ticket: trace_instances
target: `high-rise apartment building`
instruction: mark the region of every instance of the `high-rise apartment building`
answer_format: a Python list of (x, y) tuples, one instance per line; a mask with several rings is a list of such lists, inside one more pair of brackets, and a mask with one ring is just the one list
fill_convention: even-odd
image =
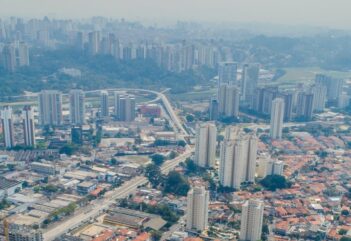
[(100, 116), (104, 118), (104, 117), (108, 117), (109, 115), (109, 95), (107, 91), (101, 91), (100, 94)]
[(256, 200), (249, 200), (245, 202), (245, 203), (242, 207), (241, 227), (240, 232), (240, 236), (239, 240), (244, 241), (256, 241), (261, 240), (262, 229), (263, 221), (264, 203), (262, 201)]
[(98, 54), (100, 50), (100, 32), (98, 31), (93, 31), (95, 32), (90, 32), (88, 35), (88, 40), (89, 54), (94, 55)]
[(25, 106), (23, 109), (22, 113), (23, 119), (23, 124), (24, 142), (25, 146), (30, 147), (35, 147), (36, 143), (35, 138), (35, 131), (34, 114), (32, 109), (31, 106)]
[(54, 126), (61, 125), (63, 121), (62, 110), (62, 96), (61, 92), (54, 90), (44, 90), (40, 92), (38, 97), (39, 101), (39, 108), (40, 116), (39, 121), (41, 125), (47, 125)]
[(242, 182), (254, 182), (255, 174), (256, 163), (257, 153), (257, 145), (258, 141), (256, 135), (249, 135), (244, 133), (239, 129), (235, 127), (227, 127), (224, 140), (221, 145), (220, 156), (220, 162), (219, 175), (220, 181), (223, 186), (239, 189)]
[(259, 77), (259, 72), (260, 68), (259, 64), (245, 64), (243, 67), (242, 73), (241, 84), (241, 98), (246, 104), (251, 105), (253, 101), (255, 93), (255, 91), (258, 85)]
[(5, 69), (6, 70), (10, 72), (14, 72), (16, 68), (16, 50), (13, 44), (8, 44), (4, 46), (2, 51), (3, 65)]
[(117, 120), (122, 121), (130, 122), (135, 120), (135, 106), (136, 108), (135, 98), (133, 95), (121, 94), (115, 91), (114, 96), (114, 106), (115, 116)]
[(312, 86), (311, 91), (312, 92), (314, 97), (313, 102), (313, 111), (316, 112), (323, 112), (325, 108), (327, 99), (327, 88), (325, 85), (321, 84), (314, 84), (316, 85)]
[(281, 98), (277, 98), (273, 100), (272, 104), (270, 122), (270, 135), (272, 139), (281, 139), (282, 137), (283, 124), (284, 114), (284, 100)]
[(12, 108), (10, 107), (5, 107), (1, 110), (0, 115), (1, 113), (1, 119), (3, 131), (3, 134), (4, 144), (6, 148), (11, 148), (15, 146), (14, 132), (13, 119), (12, 112)]
[(325, 86), (327, 89), (327, 97), (328, 101), (335, 102), (336, 102), (339, 96), (341, 95), (344, 83), (344, 81), (343, 79), (339, 79), (333, 78), (332, 77), (321, 74), (317, 74), (315, 77), (315, 83), (321, 85)]
[(221, 84), (219, 87), (218, 93), (219, 115), (221, 117), (238, 117), (239, 115), (240, 94), (240, 92), (239, 88), (233, 85), (227, 84)]
[(209, 107), (209, 119), (212, 121), (218, 120), (219, 116), (219, 104), (216, 97), (212, 97), (210, 100)]
[(212, 167), (215, 165), (216, 149), (217, 129), (214, 123), (201, 123), (197, 124), (196, 131), (196, 137), (195, 156), (195, 160), (194, 160), (197, 165), (203, 167)]
[(18, 45), (16, 53), (17, 59), (16, 63), (17, 65), (22, 67), (23, 66), (29, 66), (30, 62), (29, 61), (29, 52), (28, 45), (24, 42), (20, 42)]
[(70, 121), (71, 125), (83, 125), (85, 121), (85, 96), (84, 91), (78, 89), (74, 89), (69, 92), (70, 110)]
[(218, 86), (220, 86), (222, 84), (226, 84), (238, 86), (237, 76), (237, 72), (238, 66), (236, 62), (223, 62), (219, 64), (219, 71), (218, 76), (219, 74)]
[(297, 101), (296, 114), (297, 117), (307, 121), (311, 120), (312, 118), (313, 111), (314, 95), (311, 93), (304, 92), (300, 92), (298, 95)]
[(208, 213), (209, 197), (209, 193), (205, 188), (204, 186), (195, 186), (188, 192), (187, 197), (187, 213), (186, 215), (187, 219), (186, 228), (189, 230), (203, 231), (204, 230), (208, 227)]

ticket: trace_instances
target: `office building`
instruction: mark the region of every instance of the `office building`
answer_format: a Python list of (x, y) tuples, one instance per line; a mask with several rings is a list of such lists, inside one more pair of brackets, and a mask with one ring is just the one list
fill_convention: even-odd
[(74, 89), (69, 92), (70, 108), (70, 121), (71, 125), (83, 125), (85, 122), (85, 95), (83, 91), (78, 89)]
[(319, 84), (315, 84), (311, 89), (311, 94), (312, 92), (314, 97), (313, 102), (313, 111), (316, 112), (323, 112), (325, 108), (327, 100), (327, 88), (325, 85)]
[(241, 84), (241, 98), (245, 103), (249, 105), (252, 104), (254, 98), (255, 92), (257, 88), (259, 79), (259, 71), (260, 67), (259, 64), (245, 64), (243, 67), (242, 73)]
[(240, 236), (239, 240), (244, 241), (256, 241), (261, 240), (262, 228), (263, 222), (264, 204), (262, 201), (256, 200), (249, 200), (245, 202), (245, 203), (242, 207), (241, 225), (240, 232)]
[(135, 98), (133, 95), (121, 94), (115, 91), (114, 96), (114, 108), (116, 119), (120, 121), (130, 122), (135, 120), (135, 108), (136, 104), (135, 102)]
[(223, 62), (219, 64), (219, 71), (218, 76), (219, 74), (218, 86), (223, 85), (221, 84), (226, 84), (238, 86), (237, 75), (237, 70), (238, 66), (237, 63), (233, 62)]
[(253, 183), (255, 176), (256, 161), (257, 155), (257, 145), (258, 141), (256, 135), (249, 135), (242, 132), (239, 128), (235, 127), (227, 127), (224, 140), (222, 144), (221, 143), (220, 157), (219, 178), (222, 185), (226, 187), (232, 187), (230, 188), (240, 189), (240, 185), (244, 182), (248, 182)]
[(36, 143), (35, 138), (35, 127), (33, 110), (32, 110), (31, 106), (25, 106), (23, 109), (22, 113), (23, 117), (23, 126), (24, 138), (24, 142), (25, 146), (30, 147), (35, 147)]
[(100, 117), (105, 118), (103, 117), (108, 117), (109, 115), (109, 95), (107, 91), (101, 91), (100, 94)]
[(4, 144), (6, 148), (11, 148), (15, 146), (14, 133), (13, 119), (12, 112), (12, 108), (10, 107), (5, 107), (1, 110), (0, 115), (1, 113), (1, 120), (3, 131), (3, 136)]
[(63, 121), (62, 112), (62, 96), (61, 92), (53, 90), (44, 90), (40, 92), (38, 97), (39, 101), (39, 110), (40, 114), (39, 123), (42, 125), (47, 125), (54, 126), (61, 125)]
[(283, 124), (284, 114), (284, 100), (280, 98), (277, 98), (273, 100), (271, 111), (270, 124), (270, 135), (272, 139), (281, 139), (282, 137)]
[(187, 197), (187, 213), (186, 215), (187, 219), (186, 228), (189, 230), (203, 231), (203, 230), (207, 229), (208, 225), (208, 214), (209, 196), (209, 192), (202, 186), (195, 186), (188, 192)]
[(201, 123), (196, 125), (196, 133), (195, 156), (195, 160), (194, 160), (197, 165), (201, 167), (212, 167), (215, 165), (216, 149), (217, 129), (214, 123)]
[(219, 87), (218, 93), (219, 115), (221, 117), (233, 117), (237, 118), (239, 115), (240, 94), (240, 92), (239, 88), (233, 85), (225, 84), (221, 84)]

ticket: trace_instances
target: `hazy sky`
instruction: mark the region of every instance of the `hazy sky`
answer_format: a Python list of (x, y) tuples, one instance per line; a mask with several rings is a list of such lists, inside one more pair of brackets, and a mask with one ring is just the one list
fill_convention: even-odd
[(80, 18), (100, 15), (104, 16), (130, 19), (160, 21), (188, 20), (218, 22), (218, 21), (233, 22), (252, 22), (275, 23), (320, 26), (351, 29), (351, 0), (0, 0), (0, 16), (8, 16), (13, 15), (30, 17), (34, 16), (39, 17), (46, 15), (58, 17)]

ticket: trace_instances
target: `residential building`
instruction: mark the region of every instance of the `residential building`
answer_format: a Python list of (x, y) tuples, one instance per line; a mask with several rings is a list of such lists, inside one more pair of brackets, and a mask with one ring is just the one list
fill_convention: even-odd
[(244, 241), (256, 241), (261, 240), (262, 229), (263, 221), (264, 203), (262, 201), (256, 200), (249, 200), (245, 202), (245, 203), (242, 207), (241, 227), (240, 232), (240, 236), (239, 240)]
[(14, 132), (13, 119), (12, 112), (12, 108), (7, 106), (3, 108), (0, 113), (1, 115), (1, 120), (3, 131), (3, 136), (4, 144), (6, 148), (11, 148), (15, 146)]
[(114, 97), (114, 106), (115, 116), (117, 120), (127, 122), (134, 121), (135, 117), (135, 107), (136, 103), (135, 102), (135, 98), (133, 95), (121, 94), (117, 92), (115, 92)]
[(209, 197), (209, 193), (205, 188), (204, 186), (196, 186), (192, 188), (191, 189), (187, 195), (187, 210), (186, 215), (187, 219), (186, 228), (189, 230), (203, 231), (203, 230), (207, 229), (208, 225), (208, 213)]
[(218, 86), (222, 85), (223, 84), (227, 84), (231, 85), (238, 86), (237, 75), (237, 71), (238, 67), (237, 63), (233, 62), (223, 62), (219, 64), (219, 74), (218, 72), (219, 77)]
[(258, 85), (259, 77), (259, 72), (260, 68), (259, 64), (245, 64), (243, 67), (242, 73), (241, 84), (241, 98), (245, 103), (250, 105), (253, 101), (255, 93), (255, 91)]
[(22, 113), (23, 117), (23, 124), (24, 142), (25, 146), (30, 147), (35, 147), (36, 143), (35, 136), (35, 127), (33, 110), (32, 110), (31, 106), (25, 106), (23, 109)]
[(220, 155), (220, 159), (219, 176), (220, 182), (223, 186), (239, 189), (242, 182), (249, 182), (253, 183), (255, 176), (256, 161), (257, 155), (257, 147), (258, 141), (256, 136), (251, 134), (250, 135), (243, 133), (240, 129), (236, 127), (231, 126), (226, 128), (226, 131), (223, 143), (221, 144)]
[(233, 85), (225, 84), (221, 84), (219, 87), (218, 93), (219, 115), (221, 117), (236, 117), (236, 119), (239, 115), (240, 94), (240, 92), (239, 88)]
[(39, 101), (39, 111), (40, 115), (39, 122), (42, 125), (47, 125), (54, 126), (61, 125), (63, 121), (62, 110), (62, 96), (61, 92), (54, 90), (44, 90), (40, 92), (38, 97)]
[(308, 121), (312, 119), (313, 110), (314, 96), (312, 93), (303, 92), (299, 92), (297, 100), (296, 115), (299, 119), (304, 119), (302, 120)]
[(201, 123), (196, 125), (196, 135), (195, 156), (195, 160), (194, 160), (197, 165), (203, 167), (212, 167), (215, 165), (216, 149), (217, 129), (214, 123)]
[(100, 115), (102, 118), (110, 116), (109, 115), (109, 95), (107, 91), (101, 91), (100, 94)]
[(325, 108), (327, 100), (327, 88), (325, 85), (319, 84), (314, 84), (316, 85), (312, 86), (311, 91), (312, 92), (314, 97), (313, 102), (313, 111), (316, 112), (323, 112)]
[(272, 139), (281, 139), (282, 137), (283, 124), (284, 114), (284, 100), (280, 98), (277, 98), (273, 100), (271, 111), (270, 128), (270, 135)]
[(69, 94), (70, 106), (70, 121), (71, 125), (83, 125), (85, 122), (85, 96), (84, 91), (77, 89), (73, 89), (75, 90), (71, 90)]

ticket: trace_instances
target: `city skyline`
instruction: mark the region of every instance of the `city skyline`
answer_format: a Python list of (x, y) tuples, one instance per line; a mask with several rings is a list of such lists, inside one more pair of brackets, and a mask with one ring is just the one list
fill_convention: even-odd
[[(351, 6), (350, 2), (346, 0), (333, 1), (329, 0), (322, 1), (312, 0), (304, 1), (300, 0), (296, 1), (283, 2), (278, 0), (258, 1), (259, 0), (243, 1), (234, 1), (220, 0), (215, 2), (207, 0), (203, 1), (196, 0), (190, 1), (183, 0), (179, 1), (169, 1), (151, 0), (147, 1), (135, 0), (126, 2), (121, 0), (117, 1), (105, 0), (105, 4), (101, 4), (98, 0), (89, 1), (89, 6), (78, 13), (75, 10), (84, 5), (86, 1), (80, 0), (70, 1), (69, 4), (63, 4), (62, 1), (54, 1), (32, 0), (28, 1), (18, 0), (1, 0), (0, 3), (4, 8), (0, 9), (0, 16), (5, 17), (12, 16), (39, 17), (47, 16), (57, 18), (85, 18), (95, 16), (101, 16), (117, 18), (124, 18), (133, 20), (146, 21), (163, 24), (178, 21), (218, 22), (255, 23), (259, 23), (324, 27), (351, 30), (347, 23), (351, 21), (348, 10)], [(299, 18), (296, 18), (296, 13), (299, 13)], [(323, 16), (329, 16), (327, 19)]]

